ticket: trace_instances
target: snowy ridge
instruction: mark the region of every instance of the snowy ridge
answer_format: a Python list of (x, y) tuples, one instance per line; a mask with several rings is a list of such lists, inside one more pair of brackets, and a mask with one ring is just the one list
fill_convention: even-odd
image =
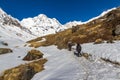
[(8, 25), (6, 24), (11, 25), (18, 25), (18, 27), (20, 27), (19, 20), (15, 18), (14, 18), (10, 15), (9, 15), (0, 8), (0, 23), (4, 25)]
[(88, 21), (83, 22), (83, 24), (86, 24), (90, 22), (103, 16), (111, 11), (116, 9), (116, 6), (115, 8), (109, 9), (105, 11), (98, 16), (97, 17), (93, 17), (93, 18), (88, 20)]
[(84, 23), (80, 21), (71, 21), (63, 25), (67, 28), (72, 28), (72, 26), (82, 25)]
[(95, 17), (92, 18), (87, 21), (84, 22), (80, 21), (72, 21), (68, 22), (65, 24), (63, 25), (67, 28), (65, 29), (72, 28), (72, 26), (83, 25), (81, 24), (86, 24), (90, 22), (103, 16), (113, 10), (117, 9), (116, 6), (115, 8), (109, 9), (101, 13), (99, 16)]

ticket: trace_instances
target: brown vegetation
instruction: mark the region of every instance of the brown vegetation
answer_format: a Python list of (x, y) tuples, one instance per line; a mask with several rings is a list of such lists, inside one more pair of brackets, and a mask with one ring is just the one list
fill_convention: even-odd
[(10, 53), (13, 52), (11, 49), (7, 48), (0, 48), (0, 54)]
[(116, 65), (120, 65), (120, 63), (116, 61), (112, 61), (109, 59), (101, 58), (103, 61), (111, 63)]
[(44, 70), (44, 65), (43, 64), (48, 60), (46, 59), (41, 59), (37, 61), (36, 61), (26, 64), (23, 65), (23, 64), (11, 69), (5, 70), (3, 74), (0, 78), (0, 80), (29, 80), (37, 73), (43, 70)]

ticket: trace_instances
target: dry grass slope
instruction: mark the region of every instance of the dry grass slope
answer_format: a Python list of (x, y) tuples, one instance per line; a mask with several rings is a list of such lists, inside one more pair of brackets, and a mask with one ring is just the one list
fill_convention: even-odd
[(46, 38), (46, 41), (41, 43), (38, 43), (38, 40), (34, 39), (32, 43), (30, 42), (28, 43), (30, 43), (32, 47), (36, 47), (53, 45), (57, 45), (59, 49), (66, 48), (67, 48), (67, 44), (69, 40), (72, 40), (73, 43), (82, 43), (80, 44), (85, 43), (94, 42), (98, 39), (100, 39), (104, 41), (104, 40), (108, 40), (106, 41), (111, 40), (111, 41), (114, 40), (120, 40), (120, 36), (119, 35), (115, 35), (115, 33), (113, 32), (116, 28), (117, 25), (120, 25), (120, 10), (119, 8), (110, 12), (104, 16), (94, 20), (86, 24), (81, 25), (77, 25), (77, 30), (74, 30), (74, 28), (68, 29), (64, 31), (60, 32), (59, 33), (46, 36), (43, 37)]

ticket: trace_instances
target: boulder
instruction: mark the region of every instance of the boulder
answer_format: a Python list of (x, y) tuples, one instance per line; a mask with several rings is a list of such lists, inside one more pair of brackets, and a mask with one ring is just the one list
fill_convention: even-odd
[(103, 42), (103, 40), (101, 39), (96, 39), (94, 43), (95, 44), (99, 44)]
[(43, 57), (43, 54), (38, 50), (32, 49), (32, 50), (27, 53), (27, 55), (22, 59), (25, 60), (29, 61), (39, 59)]
[(92, 55), (87, 53), (83, 53), (80, 55), (87, 59), (90, 59), (88, 58), (92, 57)]
[(8, 46), (8, 43), (7, 43), (3, 41), (2, 43), (1, 41), (2, 45)]

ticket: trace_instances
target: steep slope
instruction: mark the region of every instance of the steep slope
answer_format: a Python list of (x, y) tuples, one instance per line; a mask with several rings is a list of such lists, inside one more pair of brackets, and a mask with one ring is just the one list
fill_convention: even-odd
[(59, 21), (54, 18), (52, 18), (52, 19), (47, 17), (46, 15), (42, 14), (39, 15), (33, 18), (27, 18), (22, 20), (21, 23), (24, 27), (29, 29), (34, 35), (38, 36), (42, 36), (50, 34), (55, 34), (57, 32), (62, 31), (66, 28), (61, 24), (60, 25)]
[(6, 13), (0, 8), (0, 24), (4, 25), (8, 25), (15, 26), (22, 28), (22, 27), (18, 20), (14, 18)]
[(28, 29), (22, 27), (19, 21), (19, 20), (16, 19), (6, 13), (0, 8), (0, 31), (1, 33), (5, 33), (7, 36), (17, 38), (24, 40), (29, 40), (33, 38), (35, 38), (32, 34)]

